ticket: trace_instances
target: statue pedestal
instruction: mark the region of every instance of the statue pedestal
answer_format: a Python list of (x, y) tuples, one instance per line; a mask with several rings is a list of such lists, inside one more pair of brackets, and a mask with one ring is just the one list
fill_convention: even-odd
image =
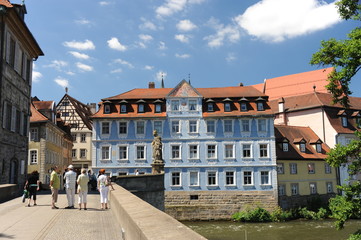
[(152, 174), (163, 174), (164, 172), (164, 162), (162, 161), (156, 161), (151, 164), (152, 168)]

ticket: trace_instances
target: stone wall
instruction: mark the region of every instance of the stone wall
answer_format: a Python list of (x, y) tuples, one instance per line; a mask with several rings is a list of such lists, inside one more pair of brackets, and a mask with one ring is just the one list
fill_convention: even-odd
[(244, 210), (248, 208), (262, 207), (268, 210), (274, 210), (278, 205), (277, 191), (167, 191), (165, 194), (165, 212), (178, 220), (229, 220), (233, 214), (241, 210)]
[(158, 209), (164, 211), (164, 174), (156, 174), (152, 175), (132, 175), (120, 176), (114, 179), (115, 182), (138, 197), (147, 202)]
[(16, 184), (0, 184), (0, 203), (19, 197), (20, 195), (18, 187)]
[(337, 195), (333, 193), (331, 194), (324, 194), (306, 195), (286, 196), (279, 196), (279, 206), (283, 209), (285, 210), (295, 208), (309, 206), (307, 207), (319, 206), (317, 207), (328, 205), (328, 203), (329, 199), (334, 197)]

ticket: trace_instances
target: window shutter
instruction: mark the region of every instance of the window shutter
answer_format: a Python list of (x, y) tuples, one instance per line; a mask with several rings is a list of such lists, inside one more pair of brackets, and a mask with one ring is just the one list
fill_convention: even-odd
[(7, 32), (6, 39), (6, 62), (9, 63), (10, 59), (10, 52), (11, 40), (11, 36), (9, 32)]
[(3, 120), (2, 125), (2, 126), (5, 130), (6, 126), (7, 114), (7, 105), (6, 101), (4, 101), (3, 106), (3, 115), (2, 122)]
[(13, 132), (15, 132), (16, 120), (16, 109), (13, 105), (12, 109), (11, 120), (11, 129), (9, 129)]

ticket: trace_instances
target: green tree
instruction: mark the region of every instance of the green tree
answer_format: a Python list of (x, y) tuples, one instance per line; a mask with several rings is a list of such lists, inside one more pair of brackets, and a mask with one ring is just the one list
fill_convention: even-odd
[[(340, 40), (332, 39), (321, 42), (321, 49), (313, 55), (310, 63), (313, 65), (328, 66), (332, 66), (336, 69), (328, 77), (329, 83), (326, 87), (332, 93), (334, 103), (341, 103), (345, 108), (349, 107), (349, 101), (348, 96), (352, 93), (349, 86), (351, 80), (361, 68), (361, 28), (356, 26), (348, 35), (346, 40)], [(336, 225), (337, 229), (342, 229), (347, 220), (354, 217), (361, 217), (361, 185), (359, 181), (352, 181), (347, 185), (338, 186), (343, 191), (343, 195), (338, 196), (330, 200), (330, 209), (334, 218), (336, 218)], [(346, 146), (336, 145), (330, 152), (326, 160), (332, 167), (339, 167), (344, 164), (348, 164), (348, 171), (351, 176), (361, 172), (361, 132), (356, 131), (357, 140), (355, 140)], [(336, 3), (341, 18), (345, 20), (352, 20), (361, 21), (361, 5), (359, 0), (341, 0)], [(348, 239), (361, 239), (361, 230), (355, 233)]]

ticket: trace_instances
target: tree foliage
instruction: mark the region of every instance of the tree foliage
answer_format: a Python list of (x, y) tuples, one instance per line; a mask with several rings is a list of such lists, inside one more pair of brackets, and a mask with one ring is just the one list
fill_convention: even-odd
[[(361, 68), (361, 28), (357, 27), (348, 34), (348, 39), (344, 40), (337, 40), (333, 38), (329, 40), (321, 42), (321, 49), (313, 55), (310, 63), (313, 65), (328, 66), (332, 66), (336, 69), (328, 76), (329, 83), (326, 87), (333, 95), (334, 104), (338, 102), (347, 108), (349, 104), (348, 96), (352, 93), (349, 86), (351, 80)], [(356, 0), (342, 0), (336, 3), (339, 12), (342, 19), (349, 20), (347, 19), (357, 20), (361, 20), (360, 11), (361, 13), (361, 4)]]

